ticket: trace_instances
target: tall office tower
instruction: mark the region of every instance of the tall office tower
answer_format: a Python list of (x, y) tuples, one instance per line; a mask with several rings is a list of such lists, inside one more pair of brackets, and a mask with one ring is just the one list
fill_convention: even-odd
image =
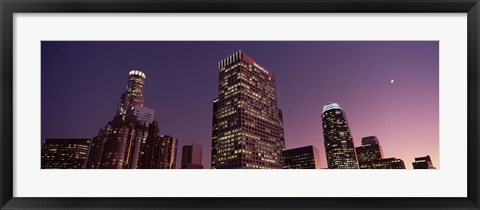
[(405, 169), (405, 165), (403, 160), (394, 158), (385, 158), (387, 159), (383, 159), (367, 162), (359, 162), (360, 168), (361, 169)]
[(433, 164), (429, 155), (428, 155), (424, 157), (419, 157), (415, 158), (415, 162), (412, 163), (414, 169), (436, 169), (433, 165)]
[(219, 146), (217, 137), (219, 128), (218, 123), (217, 117), (218, 107), (218, 103), (219, 99), (218, 98), (213, 100), (213, 105), (212, 128), (212, 137), (211, 156), (211, 164), (210, 166), (213, 170), (216, 166), (217, 156), (217, 152), (219, 149), (218, 145)]
[[(178, 141), (176, 138), (166, 135), (161, 135), (159, 136), (150, 136), (148, 137), (145, 145), (146, 149), (142, 150), (145, 152), (140, 157), (140, 166), (137, 168), (148, 169), (175, 169), (176, 163), (176, 158)], [(154, 122), (158, 127), (158, 122), (157, 124), (155, 120)], [(158, 130), (157, 128), (153, 130)]]
[(144, 103), (144, 99), (143, 95), (144, 91), (144, 84), (146, 76), (143, 72), (136, 70), (131, 70), (129, 74), (127, 86), (125, 92), (121, 95), (117, 110), (117, 115), (125, 115), (128, 110), (135, 106), (139, 106), (143, 107)]
[(175, 169), (176, 167), (176, 160), (178, 141), (177, 139), (171, 136), (167, 135), (160, 135), (157, 139), (158, 145), (159, 156), (153, 161), (155, 166), (159, 169)]
[(213, 105), (214, 109), (213, 117), (212, 138), (212, 168), (219, 169), (251, 168), (264, 169), (277, 169), (282, 168), (282, 150), (284, 149), (283, 124), (281, 120), (281, 112), (278, 108), (277, 101), (275, 79), (274, 74), (269, 71), (264, 67), (257, 63), (243, 52), (239, 51), (219, 62), (219, 76), (218, 97), (214, 101)]
[(138, 168), (139, 158), (142, 147), (149, 135), (150, 127), (153, 120), (154, 110), (145, 107), (135, 106), (126, 112), (126, 117), (120, 115), (116, 116), (110, 124), (112, 127), (108, 136), (108, 139), (105, 144), (100, 168), (115, 169), (134, 169)]
[(116, 116), (106, 126), (99, 130), (98, 135), (93, 138), (92, 148), (88, 159), (86, 168), (90, 168), (94, 169), (98, 168), (117, 169), (129, 168), (132, 169), (141, 167), (142, 165), (144, 150), (146, 149), (145, 145), (149, 135), (157, 135), (155, 132), (151, 134), (151, 126), (158, 126), (158, 124), (152, 124), (153, 120), (154, 110), (144, 107), (143, 90), (144, 90), (145, 74), (139, 70), (134, 70), (129, 73), (126, 91), (122, 94), (120, 102), (117, 108)]
[(309, 146), (285, 150), (283, 153), (283, 169), (320, 169), (320, 161), (319, 152), (313, 145)]
[(151, 121), (153, 122), (149, 125), (149, 129), (147, 138), (143, 140), (140, 150), (138, 166), (136, 167), (139, 169), (154, 169), (159, 167), (157, 165), (156, 167), (154, 162), (156, 157), (158, 160), (159, 154), (159, 145), (158, 141), (159, 135), (158, 136), (159, 130), (159, 125), (157, 121)]
[(103, 152), (106, 141), (107, 143), (109, 133), (111, 128), (110, 124), (107, 124), (107, 125), (99, 130), (98, 135), (92, 138), (92, 140), (91, 147), (89, 152), (88, 157), (86, 168), (89, 169), (96, 169), (100, 168)]
[(44, 140), (43, 145), (41, 159), (41, 169), (84, 169), (86, 164), (87, 157), (91, 142), (91, 139), (53, 139), (49, 138)]
[(336, 103), (332, 103), (324, 106), (323, 109), (322, 118), (324, 141), (327, 159), (328, 167), (330, 169), (358, 169), (357, 161), (355, 153), (353, 140), (352, 136), (347, 120), (346, 116), (341, 107)]
[(202, 146), (199, 144), (194, 143), (191, 145), (184, 145), (182, 149), (182, 159), (181, 168), (184, 169), (203, 169), (202, 160)]
[(382, 160), (383, 158), (383, 153), (377, 137), (373, 136), (368, 136), (370, 137), (366, 137), (362, 138), (362, 145), (358, 147), (355, 148), (358, 161), (360, 168), (362, 168), (362, 163), (370, 162), (373, 161)]

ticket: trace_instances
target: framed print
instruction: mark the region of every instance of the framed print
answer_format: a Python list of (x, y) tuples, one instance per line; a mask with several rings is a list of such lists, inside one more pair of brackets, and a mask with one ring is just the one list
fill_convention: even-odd
[(457, 1), (444, 0), (421, 1), (283, 1), (279, 0), (241, 1), (87, 1), (1, 1), (2, 23), (1, 144), (1, 209), (50, 209), (54, 208), (117, 209), (212, 209), (357, 209), (385, 208), (406, 209), (478, 209), (478, 113), (479, 5), (477, 0)]

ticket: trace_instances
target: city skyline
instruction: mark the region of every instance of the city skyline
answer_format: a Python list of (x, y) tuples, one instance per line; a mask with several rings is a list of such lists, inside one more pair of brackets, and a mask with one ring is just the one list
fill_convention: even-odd
[[(118, 95), (125, 85), (118, 86), (118, 78), (123, 76), (132, 69), (138, 69), (144, 72), (148, 77), (145, 87), (145, 106), (155, 109), (155, 120), (159, 121), (159, 133), (176, 136), (179, 142), (179, 147), (197, 142), (208, 148), (211, 142), (209, 137), (212, 113), (211, 102), (215, 97), (215, 90), (219, 77), (211, 76), (217, 74), (217, 62), (238, 49), (244, 50), (262, 64), (273, 70), (276, 76), (279, 107), (283, 109), (286, 145), (288, 149), (309, 145), (313, 145), (320, 149), (322, 169), (326, 166), (321, 125), (321, 116), (322, 106), (330, 102), (338, 102), (347, 113), (355, 147), (359, 147), (361, 138), (374, 135), (382, 139), (382, 147), (387, 157), (395, 157), (411, 163), (415, 157), (430, 155), (434, 165), (438, 167), (438, 42), (285, 42), (140, 42), (42, 42), (42, 139), (59, 137), (72, 138), (92, 138), (95, 134), (113, 115), (110, 100), (110, 95), (101, 93), (117, 94), (115, 104), (118, 103)], [(352, 76), (348, 75), (341, 77), (347, 83), (339, 84), (337, 94), (325, 93), (336, 88), (328, 88), (328, 80), (313, 81), (313, 85), (326, 86), (322, 88), (313, 88), (295, 92), (297, 86), (285, 86), (294, 79), (293, 85), (312, 85), (312, 77), (304, 77), (304, 82), (299, 82), (296, 74), (304, 74), (300, 71), (291, 72), (287, 67), (276, 67), (276, 63), (307, 66), (302, 60), (297, 48), (305, 49), (304, 55), (312, 55), (306, 52), (316, 49), (317, 54), (325, 55), (328, 59), (317, 58), (327, 64), (332, 61), (332, 56), (325, 53), (331, 52), (337, 56), (351, 54), (349, 62), (335, 63), (339, 66), (343, 66), (353, 60), (351, 68), (362, 69), (358, 62), (364, 60), (370, 62), (370, 67), (378, 65), (390, 59), (390, 67), (397, 69), (390, 76), (378, 79), (376, 73), (385, 73), (379, 70), (362, 72), (377, 79), (355, 77), (364, 81), (366, 87), (351, 88), (362, 84), (352, 83), (351, 78), (359, 73), (350, 69)], [(61, 126), (65, 128), (55, 133), (44, 126), (53, 126), (63, 119), (49, 121), (57, 115), (53, 115), (62, 110), (76, 110), (67, 116), (74, 118), (70, 122)], [(96, 129), (79, 136), (76, 132), (87, 130), (86, 120), (75, 120), (76, 115), (93, 116), (88, 111), (100, 116), (88, 118), (93, 122), (105, 121), (101, 124), (93, 125)], [(185, 123), (193, 128), (193, 124), (198, 126), (207, 120), (206, 127), (207, 138), (203, 139), (204, 134), (185, 127), (183, 116), (196, 123)], [(96, 67), (92, 69), (85, 68), (84, 75), (74, 72), (71, 76), (64, 66), (73, 64), (72, 68), (84, 67), (86, 63)], [(115, 66), (116, 62), (122, 63), (126, 61), (143, 64), (122, 69), (110, 67), (105, 69), (98, 67), (111, 65)], [(299, 110), (291, 109), (304, 105), (316, 106), (316, 111), (299, 115)], [(65, 94), (72, 90), (90, 92), (95, 89), (99, 95), (87, 97), (76, 97), (84, 94)], [(146, 58), (152, 66), (157, 61), (159, 68), (151, 72), (140, 66), (146, 63), (138, 61)], [(320, 99), (324, 95), (335, 95), (321, 99), (321, 103), (311, 103), (319, 99), (311, 96), (309, 100), (301, 95), (309, 95), (316, 92)], [(74, 85), (79, 81), (64, 82), (76, 76), (79, 80), (87, 75), (86, 81), (79, 87)], [(295, 120), (302, 117), (306, 118), (305, 123), (312, 117), (316, 117), (313, 123), (294, 124)], [(208, 169), (210, 150), (204, 149), (203, 163)], [(396, 133), (396, 138), (410, 134), (405, 140), (395, 142), (388, 138)], [(379, 91), (370, 86), (372, 81), (382, 83), (384, 87)], [(335, 71), (320, 71), (320, 76), (338, 76)], [(402, 96), (400, 100), (391, 100), (384, 92), (389, 89), (391, 95)], [(389, 111), (397, 117), (386, 116), (385, 104), (396, 108)], [(63, 85), (64, 89), (56, 91), (56, 94), (48, 95), (49, 91), (58, 85)], [(235, 49), (226, 53), (217, 53), (212, 48), (218, 48)], [(164, 83), (170, 93), (152, 87)], [(412, 116), (416, 126), (395, 122), (396, 119), (407, 123)], [(363, 123), (371, 118), (384, 120), (381, 123)], [(211, 55), (212, 59), (205, 59), (205, 53), (198, 53), (206, 48)], [(371, 56), (381, 56), (387, 57), (373, 63)], [(195, 101), (186, 105), (201, 105), (184, 109), (185, 104), (180, 102)], [(160, 51), (168, 54), (167, 58), (155, 57)], [(96, 107), (111, 116), (103, 118)], [(182, 128), (189, 131), (196, 139), (181, 132)], [(317, 127), (313, 131), (320, 131), (320, 135), (306, 135), (312, 133), (312, 127)], [(378, 105), (372, 110), (364, 109), (365, 105)], [(362, 99), (356, 98), (363, 93), (373, 93)], [(161, 108), (162, 103), (170, 103), (170, 109)], [(388, 121), (398, 131), (387, 127), (384, 122)], [(402, 151), (402, 147), (408, 147), (419, 151)], [(211, 95), (206, 98), (194, 94), (190, 95), (188, 90), (201, 95)], [(210, 108), (205, 109), (204, 101), (210, 101)], [(78, 103), (78, 107), (88, 107), (88, 109), (74, 108), (73, 103)], [(208, 113), (194, 112), (198, 107)], [(303, 99), (302, 103), (292, 103), (298, 98)], [(83, 101), (95, 101), (94, 105), (80, 102)], [(211, 89), (210, 84), (214, 89), (209, 94), (203, 89)], [(163, 71), (165, 77), (154, 77)], [(207, 78), (212, 84), (204, 82), (202, 77)], [(182, 116), (176, 122), (172, 116)], [(258, 48), (252, 52), (244, 48)], [(173, 67), (176, 72), (169, 71), (168, 66)], [(330, 65), (324, 64), (317, 68), (325, 68)], [(391, 135), (385, 135), (385, 130), (390, 130)], [(102, 100), (93, 100), (85, 99), (96, 97)], [(351, 94), (344, 94), (344, 100), (338, 99), (346, 92)], [(182, 115), (181, 111), (188, 112), (186, 117)], [(398, 75), (398, 69), (406, 69)], [(180, 159), (177, 153), (177, 168)], [(368, 116), (355, 119), (362, 114)], [(57, 100), (44, 100), (49, 99), (55, 96)], [(348, 103), (351, 98), (355, 98), (354, 102)], [(72, 101), (65, 101), (68, 95)], [(191, 83), (183, 84), (182, 79)], [(202, 74), (198, 74), (198, 69), (202, 69)], [(357, 113), (360, 108), (365, 113)], [(164, 73), (161, 66), (167, 67)], [(410, 64), (412, 69), (404, 68)], [(44, 110), (52, 114), (45, 115)], [(110, 84), (117, 84), (114, 89)], [(399, 55), (393, 59), (391, 55)], [(414, 64), (407, 60), (415, 60)], [(377, 98), (370, 95), (383, 96)], [(203, 118), (207, 113), (211, 116)], [(112, 56), (105, 60), (106, 55)], [(141, 54), (135, 56), (132, 52)], [(125, 49), (117, 52), (118, 48)], [(306, 73), (315, 73), (310, 70)], [(125, 59), (112, 59), (121, 57)], [(177, 110), (171, 109), (178, 106)], [(279, 51), (280, 47), (285, 51)], [(413, 154), (405, 155), (409, 152)]]

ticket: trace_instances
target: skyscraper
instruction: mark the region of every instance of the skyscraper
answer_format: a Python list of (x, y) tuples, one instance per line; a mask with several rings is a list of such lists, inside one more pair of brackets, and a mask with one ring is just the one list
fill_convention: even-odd
[(362, 138), (362, 145), (358, 147), (355, 148), (358, 161), (360, 168), (361, 168), (362, 163), (379, 160), (383, 159), (383, 153), (377, 137), (373, 136), (368, 136), (370, 137), (366, 137)]
[(326, 152), (328, 168), (331, 169), (358, 169), (357, 160), (355, 153), (353, 140), (352, 135), (350, 129), (348, 125), (347, 119), (345, 114), (341, 107), (336, 103), (332, 103), (324, 106), (323, 108), (322, 119), (324, 142)]
[(107, 125), (100, 129), (98, 135), (93, 138), (92, 148), (87, 163), (87, 168), (124, 169), (133, 169), (146, 167), (145, 161), (146, 161), (145, 153), (148, 148), (147, 141), (148, 140), (158, 136), (158, 123), (153, 120), (154, 110), (144, 107), (144, 96), (143, 98), (144, 84), (146, 75), (142, 72), (137, 70), (129, 71), (127, 86), (125, 91), (121, 96), (120, 102), (117, 108), (115, 117)]
[(320, 169), (320, 161), (319, 152), (314, 146), (310, 145), (311, 146), (308, 146), (296, 148), (285, 150), (283, 153), (283, 169)]
[(158, 164), (158, 160), (161, 154), (160, 155), (160, 150), (161, 144), (159, 140), (159, 125), (157, 121), (152, 121), (152, 123), (150, 124), (147, 138), (144, 139), (140, 149), (139, 159), (138, 166), (137, 168), (142, 169), (155, 169), (160, 167)]
[(219, 127), (217, 117), (218, 107), (218, 103), (219, 99), (218, 98), (213, 100), (212, 129), (212, 145), (210, 149), (211, 149), (211, 169), (216, 168), (217, 162), (217, 151), (219, 151), (219, 149), (218, 138), (217, 138)]
[(218, 66), (219, 70), (219, 76), (218, 97), (214, 100), (213, 107), (214, 107), (212, 133), (212, 168), (217, 169), (251, 168), (266, 169), (275, 169), (282, 168), (282, 150), (285, 148), (284, 139), (283, 123), (281, 119), (281, 111), (278, 107), (274, 74), (261, 65), (256, 62), (250, 57), (241, 51), (238, 51), (219, 62)]
[(49, 138), (44, 140), (42, 149), (41, 162), (41, 169), (84, 169), (86, 164), (87, 157), (91, 142), (91, 139), (53, 139)]
[(111, 127), (111, 126), (112, 125), (108, 124), (107, 125), (100, 129), (97, 136), (93, 137), (92, 140), (91, 146), (88, 157), (86, 167), (88, 169), (96, 169), (100, 168), (104, 147), (106, 142), (107, 142)]
[(159, 154), (158, 159), (154, 159), (154, 164), (156, 167), (157, 165), (159, 169), (175, 169), (176, 167), (176, 160), (177, 152), (178, 140), (175, 138), (171, 136), (167, 135), (162, 135), (158, 137), (158, 140)]
[(433, 164), (429, 155), (428, 155), (424, 157), (419, 157), (415, 158), (415, 162), (412, 163), (414, 169), (436, 169), (433, 165)]
[(184, 169), (203, 169), (202, 160), (202, 146), (199, 144), (194, 143), (191, 145), (184, 145), (182, 149), (182, 159), (181, 168)]
[(125, 92), (121, 95), (117, 110), (117, 115), (125, 115), (127, 111), (131, 109), (134, 106), (138, 106), (143, 107), (144, 103), (144, 99), (143, 95), (144, 91), (144, 84), (146, 76), (143, 72), (136, 70), (131, 70), (129, 74), (127, 86)]

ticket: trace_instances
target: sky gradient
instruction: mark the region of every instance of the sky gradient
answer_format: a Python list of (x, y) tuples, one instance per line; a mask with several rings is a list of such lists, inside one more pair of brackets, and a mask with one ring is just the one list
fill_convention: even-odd
[(177, 169), (181, 161), (181, 146), (196, 142), (203, 146), (203, 167), (210, 168), (210, 158), (212, 115), (212, 100), (218, 96), (218, 62), (240, 49), (274, 73), (276, 78), (278, 105), (283, 111), (286, 149), (310, 145), (319, 149), (322, 168), (326, 168), (326, 164), (321, 117), (323, 105), (332, 102), (339, 103), (346, 114), (356, 147), (360, 146), (362, 137), (374, 135), (378, 137), (385, 158), (394, 157), (402, 159), (407, 169), (411, 169), (415, 157), (430, 155), (435, 166), (439, 168), (439, 46), (437, 41), (220, 41), (130, 41), (126, 42), (84, 41), (43, 41), (41, 51), (41, 138), (91, 138), (97, 135), (98, 130), (113, 119), (119, 99), (127, 84), (128, 72), (134, 69), (143, 71), (146, 75), (144, 95), (145, 106), (155, 110), (155, 120), (159, 121), (160, 133), (178, 138)]

